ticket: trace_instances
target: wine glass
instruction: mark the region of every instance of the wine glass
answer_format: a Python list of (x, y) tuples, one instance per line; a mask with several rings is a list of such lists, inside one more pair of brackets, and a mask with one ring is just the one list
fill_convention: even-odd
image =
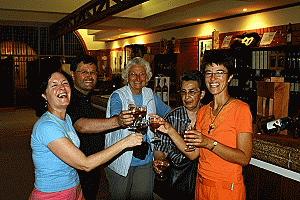
[(166, 172), (168, 168), (170, 165), (169, 161), (165, 159), (163, 160), (154, 160), (153, 163), (154, 170), (157, 176), (156, 177), (158, 180), (163, 181), (167, 179)]
[(139, 113), (138, 117), (141, 118), (145, 118), (147, 113), (147, 107), (145, 106), (138, 106), (137, 108), (139, 112)]
[(128, 130), (135, 131), (135, 124), (137, 120), (139, 113), (138, 109), (136, 105), (132, 103), (131, 103), (129, 104), (128, 105), (128, 110), (132, 111), (132, 114), (134, 118), (134, 120), (133, 124), (130, 125), (130, 129)]
[(150, 127), (154, 130), (154, 136), (152, 142), (160, 141), (161, 140), (159, 136), (158, 138), (157, 131), (157, 127), (158, 129), (160, 125), (159, 121), (160, 123), (160, 121), (159, 117), (155, 116), (150, 116), (149, 119), (149, 123)]
[(140, 133), (145, 133), (145, 131), (143, 131), (147, 128), (148, 124), (148, 121), (146, 120), (147, 108), (146, 106), (137, 106), (133, 104), (129, 104), (128, 107), (128, 109), (132, 111), (132, 114), (134, 118), (134, 123), (130, 126), (130, 130), (133, 131), (142, 132)]
[(136, 121), (134, 127), (135, 127), (135, 131), (144, 135), (147, 133), (147, 129), (149, 124), (148, 119), (147, 121), (145, 117), (139, 117)]
[[(196, 147), (193, 145), (186, 145), (185, 149), (183, 149), (187, 152), (190, 152), (195, 151)], [(187, 134), (187, 131), (192, 130), (194, 130), (194, 126), (193, 126), (190, 124), (189, 124), (184, 132), (184, 134)]]

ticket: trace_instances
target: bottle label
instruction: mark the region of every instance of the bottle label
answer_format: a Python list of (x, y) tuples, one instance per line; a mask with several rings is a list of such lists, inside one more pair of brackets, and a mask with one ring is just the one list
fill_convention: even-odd
[(168, 93), (167, 92), (163, 92), (162, 97), (163, 102), (168, 102)]
[(287, 39), (287, 43), (291, 43), (292, 39), (292, 37), (291, 33), (288, 33), (287, 36), (286, 41)]
[(162, 98), (162, 93), (159, 91), (156, 92), (156, 93), (158, 97)]
[(282, 125), (281, 119), (279, 119), (277, 120), (271, 121), (267, 123), (267, 130), (276, 129), (277, 127), (281, 127)]

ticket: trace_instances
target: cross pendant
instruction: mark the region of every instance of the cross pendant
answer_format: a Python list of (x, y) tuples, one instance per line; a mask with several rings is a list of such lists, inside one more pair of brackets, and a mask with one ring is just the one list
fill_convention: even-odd
[(213, 123), (209, 125), (209, 128), (208, 133), (210, 134), (211, 131), (216, 128), (216, 125)]

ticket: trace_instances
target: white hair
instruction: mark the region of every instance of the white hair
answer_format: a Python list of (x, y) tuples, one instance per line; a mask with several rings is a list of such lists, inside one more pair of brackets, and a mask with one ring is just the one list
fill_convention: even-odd
[(125, 67), (123, 71), (122, 72), (122, 77), (125, 82), (128, 83), (128, 75), (129, 71), (131, 68), (132, 67), (136, 65), (139, 65), (144, 67), (147, 75), (147, 82), (151, 79), (152, 75), (151, 67), (150, 66), (149, 62), (148, 62), (144, 59), (140, 57), (136, 57), (132, 59), (131, 59)]

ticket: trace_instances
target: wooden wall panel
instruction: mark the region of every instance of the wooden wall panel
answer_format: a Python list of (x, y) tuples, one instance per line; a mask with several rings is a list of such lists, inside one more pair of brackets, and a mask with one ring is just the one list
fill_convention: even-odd
[(257, 167), (252, 165), (245, 166), (243, 172), (246, 189), (247, 195), (247, 200), (296, 200), (300, 199), (300, 182), (296, 181), (266, 170)]

